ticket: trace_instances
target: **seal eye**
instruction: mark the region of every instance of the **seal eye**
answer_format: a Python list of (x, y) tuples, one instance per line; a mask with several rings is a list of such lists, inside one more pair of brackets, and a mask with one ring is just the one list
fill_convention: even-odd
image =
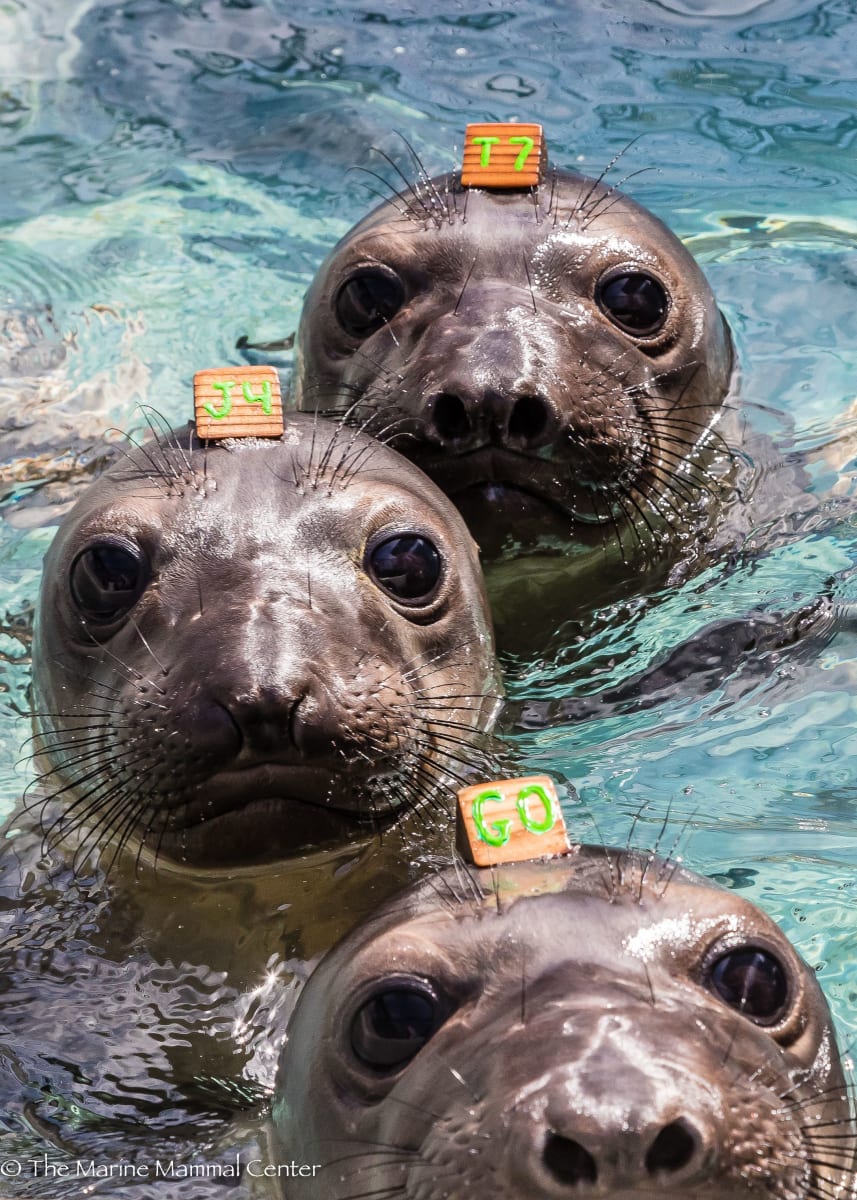
[(366, 268), (353, 275), (342, 284), (335, 297), (334, 307), (337, 318), (344, 331), (351, 337), (363, 339), (379, 329), (390, 320), (401, 307), (405, 298), (404, 287), (399, 277), (390, 270), (381, 268)]
[(438, 550), (430, 540), (418, 534), (404, 534), (391, 537), (377, 544), (369, 551), (367, 564), (369, 572), (381, 588), (400, 601), (411, 603), (428, 600), (435, 589), (441, 575), (442, 561)]
[(624, 272), (610, 276), (599, 284), (596, 295), (597, 303), (613, 322), (626, 332), (639, 337), (648, 336), (658, 331), (664, 324), (669, 306), (668, 298), (663, 287), (655, 278), (641, 272)]
[(71, 564), (70, 583), (73, 599), (84, 618), (93, 622), (105, 624), (110, 623), (131, 609), (142, 593), (148, 580), (147, 563), (140, 548), (110, 542), (98, 542), (82, 550)]
[(350, 1039), (353, 1052), (363, 1064), (382, 1072), (391, 1072), (403, 1066), (413, 1058), (442, 1024), (444, 1014), (438, 998), (428, 986), (411, 982), (384, 987), (369, 998), (356, 1013), (351, 1024)]
[(743, 947), (725, 953), (715, 961), (710, 971), (710, 989), (728, 1005), (760, 1024), (774, 1024), (781, 1017), (788, 998), (788, 985), (786, 973), (780, 961), (767, 951), (758, 947)]

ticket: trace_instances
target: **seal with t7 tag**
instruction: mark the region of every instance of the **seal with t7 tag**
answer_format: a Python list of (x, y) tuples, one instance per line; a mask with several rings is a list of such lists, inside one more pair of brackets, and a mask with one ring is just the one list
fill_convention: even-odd
[(541, 125), (505, 122), (470, 124), (466, 127), (461, 178), (461, 186), (506, 189), (525, 189), (536, 186), (541, 182), (545, 170), (547, 153)]
[(547, 776), (531, 776), (490, 782), (468, 787), (458, 792), (457, 840), (460, 852), (477, 866), (488, 866), (546, 856), (562, 855), (569, 851), (568, 837), (554, 782)]
[(262, 437), (278, 438), (282, 435), (284, 427), (280, 385), (276, 369), (270, 366), (226, 367), (199, 371), (194, 376), (194, 404), (197, 435), (203, 439)]

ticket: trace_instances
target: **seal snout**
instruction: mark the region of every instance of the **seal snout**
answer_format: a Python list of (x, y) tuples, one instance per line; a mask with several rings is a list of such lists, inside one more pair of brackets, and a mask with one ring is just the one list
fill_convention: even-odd
[[(545, 451), (555, 441), (559, 424), (557, 404), (551, 396), (552, 372), (545, 369), (544, 360), (550, 353), (535, 350), (532, 343), (539, 340), (531, 327), (524, 336), (517, 328), (507, 326), (507, 313), (495, 317), (501, 323), (476, 332), (458, 329), (454, 321), (445, 338), (446, 323), (442, 321), (437, 335), (443, 351), (428, 374), (429, 384), (422, 403), (425, 437), (448, 452), (462, 453), (493, 445), (530, 453)], [(489, 319), (483, 311), (482, 320)]]
[[(616, 1130), (616, 1140), (608, 1138), (592, 1153), (579, 1141), (552, 1131), (546, 1136), (542, 1154), (543, 1164), (554, 1180), (565, 1187), (580, 1189), (599, 1183), (615, 1190), (656, 1183), (663, 1187), (686, 1182), (699, 1166), (704, 1153), (702, 1135), (695, 1125), (684, 1116), (665, 1123), (651, 1138), (651, 1130), (638, 1138), (626, 1130)], [(621, 1158), (615, 1153), (618, 1145), (624, 1147)]]

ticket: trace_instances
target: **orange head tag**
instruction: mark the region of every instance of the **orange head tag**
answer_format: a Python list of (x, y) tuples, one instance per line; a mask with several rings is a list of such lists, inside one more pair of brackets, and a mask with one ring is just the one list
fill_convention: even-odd
[(252, 367), (228, 367), (204, 370), (194, 374), (194, 404), (197, 435), (203, 439), (213, 439), (255, 437), (281, 437), (284, 427), (280, 385), (276, 370), (270, 366)]
[(464, 187), (524, 189), (538, 185), (543, 177), (546, 161), (546, 148), (541, 124), (495, 123), (470, 124), (466, 127), (461, 181)]
[(465, 788), (458, 792), (458, 812), (457, 829), (459, 849), (466, 858), (481, 867), (567, 853), (569, 849), (566, 827), (553, 781), (547, 775), (521, 778), (495, 781)]

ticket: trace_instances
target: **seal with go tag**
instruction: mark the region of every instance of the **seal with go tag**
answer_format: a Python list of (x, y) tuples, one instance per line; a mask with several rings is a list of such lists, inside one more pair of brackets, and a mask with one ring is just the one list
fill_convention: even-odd
[(279, 438), (284, 429), (281, 393), (277, 371), (271, 366), (225, 367), (199, 371), (194, 376), (194, 404), (197, 435), (203, 439), (262, 437)]
[(461, 186), (509, 189), (524, 189), (536, 186), (542, 181), (546, 163), (546, 146), (541, 125), (505, 122), (470, 124), (466, 127), (461, 178)]
[(567, 853), (570, 848), (565, 824), (554, 783), (548, 776), (539, 775), (484, 783), (464, 788), (458, 792), (457, 839), (460, 852), (477, 866), (487, 866)]

